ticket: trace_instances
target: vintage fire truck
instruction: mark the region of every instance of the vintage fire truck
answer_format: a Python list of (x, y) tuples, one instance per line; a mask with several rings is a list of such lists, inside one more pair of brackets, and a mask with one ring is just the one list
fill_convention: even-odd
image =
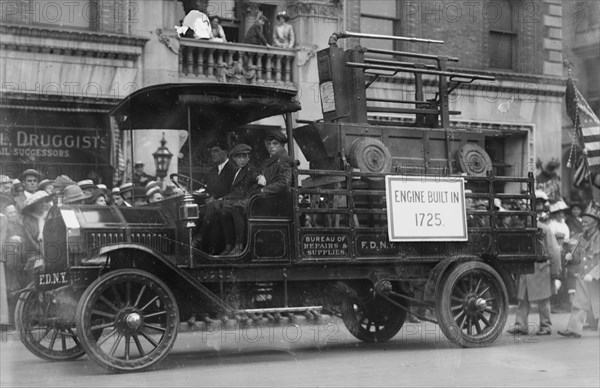
[[(160, 362), (173, 348), (181, 323), (193, 317), (208, 324), (253, 322), (267, 317), (294, 322), (300, 315), (339, 316), (351, 334), (364, 342), (382, 342), (392, 339), (402, 327), (409, 313), (438, 324), (449, 340), (464, 348), (490, 345), (502, 334), (510, 301), (514, 301), (516, 275), (533, 272), (535, 262), (545, 260), (535, 222), (533, 176), (498, 176), (485, 149), (498, 140), (488, 133), (450, 128), (448, 94), (462, 82), (487, 81), (490, 77), (447, 70), (447, 63), (455, 58), (360, 47), (346, 50), (337, 47), (337, 39), (360, 35), (345, 32), (332, 35), (329, 47), (317, 53), (323, 120), (293, 128), (292, 113), (300, 110), (294, 91), (250, 85), (211, 83), (155, 85), (133, 92), (110, 112), (122, 130), (164, 129), (189, 130), (188, 149), (202, 149), (213, 135), (225, 135), (233, 143), (246, 142), (254, 147), (253, 160), (257, 165), (267, 156), (263, 147), (264, 127), (250, 125), (269, 116), (280, 121), (289, 138), (288, 151), (293, 160), (296, 145), (309, 163), (309, 169), (295, 164), (290, 188), (283, 196), (252, 196), (247, 208), (246, 249), (236, 256), (215, 256), (194, 248), (192, 242), (205, 205), (201, 179), (176, 177), (187, 192), (154, 204), (132, 207), (77, 205), (53, 206), (44, 227), (44, 260), (35, 270), (35, 282), (20, 295), (16, 318), (22, 341), (37, 356), (51, 360), (71, 360), (86, 354), (96, 363), (113, 372), (142, 371)], [(399, 75), (414, 77), (414, 99), (379, 99), (366, 96), (375, 78)], [(369, 111), (392, 112), (413, 116), (414, 121), (398, 123), (374, 120)], [(521, 204), (509, 211), (495, 206), (497, 200)], [(426, 99), (426, 87), (438, 88), (434, 98)], [(513, 218), (511, 224), (500, 223), (504, 216)], [(424, 63), (407, 62), (400, 59), (417, 58)]]

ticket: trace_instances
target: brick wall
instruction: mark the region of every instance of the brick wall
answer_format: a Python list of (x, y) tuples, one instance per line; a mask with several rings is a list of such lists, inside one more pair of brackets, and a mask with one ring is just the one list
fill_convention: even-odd
[[(410, 51), (417, 51), (434, 54), (460, 57), (459, 67), (474, 69), (489, 69), (489, 40), (490, 20), (495, 20), (498, 7), (496, 0), (421, 0), (397, 0), (399, 5), (400, 34), (404, 36), (444, 40), (444, 45), (403, 43), (397, 48)], [(562, 62), (560, 51), (561, 34), (560, 17), (562, 9), (561, 0), (512, 0), (514, 43), (515, 48), (513, 72), (552, 75), (558, 75), (558, 67)], [(348, 31), (360, 31), (360, 0), (348, 0), (346, 14), (348, 18)]]

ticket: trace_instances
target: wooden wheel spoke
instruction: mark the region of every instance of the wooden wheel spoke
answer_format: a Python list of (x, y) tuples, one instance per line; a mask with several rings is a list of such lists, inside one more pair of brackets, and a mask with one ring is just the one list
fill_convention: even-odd
[(113, 319), (117, 316), (115, 314), (111, 314), (97, 309), (93, 309), (91, 313), (97, 315), (103, 316), (109, 318)]
[(107, 328), (115, 326), (113, 322), (109, 322), (111, 323), (106, 323), (94, 325), (90, 327), (90, 330), (93, 331), (101, 330)]
[(491, 287), (492, 286), (488, 286), (478, 294), (479, 297), (483, 297), (484, 294), (488, 292)]
[(473, 273), (469, 273), (468, 282), (468, 291), (469, 293), (473, 292)]
[(162, 315), (166, 315), (167, 313), (167, 311), (159, 311), (161, 312), (157, 312), (149, 314), (144, 316), (145, 318), (146, 319), (151, 318)]
[(144, 327), (147, 327), (164, 333), (165, 331), (166, 333), (166, 328), (160, 327), (162, 326), (157, 326), (152, 324), (144, 323)]
[(490, 313), (496, 315), (498, 314), (498, 311), (494, 310), (490, 307), (487, 307), (483, 310)]
[(474, 322), (474, 324), (477, 334), (481, 334), (482, 332), (482, 330), (479, 323), (479, 320), (478, 320)]
[(121, 297), (119, 293), (115, 284), (114, 284), (110, 287), (113, 294), (118, 305), (123, 306), (123, 302)]
[(141, 358), (142, 357), (145, 356), (145, 353), (138, 337), (136, 334), (132, 334), (132, 336), (133, 338), (139, 353)]
[(472, 335), (472, 323), (471, 318), (468, 318), (467, 321), (468, 322), (467, 329), (467, 333), (468, 335)]
[(143, 331), (139, 331), (140, 335), (142, 336), (156, 348), (157, 346), (158, 348), (158, 343), (148, 335), (144, 332)]
[(129, 360), (130, 358), (130, 338), (132, 338), (128, 335), (126, 335), (125, 338), (125, 360)]
[[(462, 310), (454, 317), (454, 321), (457, 322), (460, 317), (465, 314), (465, 310), (464, 309)], [(462, 328), (462, 324), (461, 324), (460, 328), (461, 326), (461, 330)]]
[(99, 346), (99, 347), (110, 338), (116, 334), (117, 333), (117, 329), (115, 328), (110, 332), (101, 340), (97, 342), (97, 346)]
[(480, 277), (477, 283), (473, 292), (476, 294), (478, 293), (478, 290), (483, 280), (483, 279), (484, 278)]
[[(147, 286), (145, 285), (143, 285), (140, 291), (140, 292), (137, 297), (133, 307), (137, 307), (140, 302), (145, 290)], [(135, 338), (137, 338), (136, 336)]]
[(126, 285), (126, 305), (129, 306), (131, 305), (131, 282), (127, 282)]
[(464, 310), (462, 304), (458, 305), (455, 305), (450, 308), (451, 311), (456, 311), (462, 309)]
[(464, 327), (465, 322), (466, 322), (467, 317), (466, 313), (463, 317), (463, 318), (460, 325), (459, 326), (459, 327), (461, 331)]
[(65, 351), (67, 350), (66, 338), (63, 332), (60, 333), (61, 337), (61, 340), (62, 350)]
[(109, 352), (109, 356), (112, 357), (113, 357), (123, 337), (123, 333), (119, 333), (117, 338), (110, 350)]
[(156, 296), (149, 301), (145, 306), (140, 309), (140, 311), (143, 311), (153, 303), (160, 298), (159, 297), (158, 295)]
[(483, 322), (486, 326), (487, 327), (491, 326), (491, 324), (488, 319), (483, 316), (483, 314), (479, 313), (481, 314), (478, 314), (480, 320), (483, 321)]
[(462, 306), (463, 298), (458, 297), (454, 296), (453, 296), (451, 296), (451, 301), (455, 301), (460, 303)]
[(54, 331), (50, 341), (49, 348), (51, 351), (54, 347), (55, 343), (58, 336), (58, 331), (55, 327), (54, 330)]
[(100, 300), (109, 307), (116, 312), (118, 312), (121, 310), (111, 302), (105, 297), (104, 296), (100, 296), (99, 299)]
[(81, 345), (77, 337), (71, 328), (70, 328), (68, 329), (67, 329), (72, 336), (74, 342), (77, 347), (80, 347)]

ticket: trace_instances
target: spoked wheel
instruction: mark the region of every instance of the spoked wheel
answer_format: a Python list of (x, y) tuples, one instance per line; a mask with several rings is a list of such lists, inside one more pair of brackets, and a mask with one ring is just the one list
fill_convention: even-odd
[[(167, 355), (174, 343), (178, 332), (179, 314), (174, 296), (164, 283), (154, 276), (144, 271), (132, 269), (124, 269), (108, 273), (95, 280), (86, 290), (80, 300), (77, 311), (77, 328), (82, 345), (90, 357), (101, 366), (111, 371), (124, 372), (142, 371), (159, 362)], [(101, 331), (101, 336), (96, 334)]]
[(468, 262), (459, 264), (451, 270), (441, 287), (437, 296), (437, 306), (440, 328), (448, 339), (463, 347), (480, 347), (487, 346), (494, 342), (501, 334), (507, 318), (508, 298), (505, 285), (498, 273), (490, 266), (481, 262)]
[(405, 321), (407, 313), (403, 310), (396, 307), (383, 300), (371, 297), (363, 299), (356, 297), (349, 296), (343, 299), (342, 308), (342, 319), (346, 327), (350, 333), (360, 340), (369, 343), (376, 343), (385, 342), (394, 337), (401, 329)]
[(25, 347), (35, 355), (45, 360), (56, 361), (63, 361), (74, 360), (85, 354), (75, 333), (75, 321), (68, 322), (59, 320), (57, 306), (53, 296), (33, 290), (22, 293), (15, 308), (15, 319), (16, 327), (19, 332), (20, 338)]

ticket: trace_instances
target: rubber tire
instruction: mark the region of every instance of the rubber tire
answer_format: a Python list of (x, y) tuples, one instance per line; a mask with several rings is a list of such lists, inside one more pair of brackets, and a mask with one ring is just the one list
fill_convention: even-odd
[(372, 308), (377, 303), (388, 311), (384, 311), (386, 312), (370, 310), (376, 314), (382, 314), (390, 320), (389, 325), (385, 325), (383, 329), (377, 334), (365, 330), (357, 319), (356, 313), (354, 309), (354, 305), (360, 306), (362, 303), (355, 297), (348, 296), (343, 299), (341, 314), (344, 324), (348, 330), (353, 336), (362, 341), (368, 343), (382, 343), (387, 341), (394, 337), (401, 329), (407, 317), (407, 312), (392, 305), (382, 300), (376, 302), (366, 303)]
[[(445, 273), (445, 277), (437, 294), (436, 308), (440, 328), (447, 338), (459, 346), (467, 348), (485, 347), (490, 345), (496, 341), (502, 333), (508, 316), (508, 296), (505, 284), (499, 274), (492, 267), (485, 263), (477, 261), (471, 261), (458, 264)], [(495, 283), (499, 295), (495, 295), (499, 302), (499, 308), (498, 317), (489, 331), (480, 336), (469, 336), (459, 329), (458, 325), (452, 315), (451, 306), (451, 296), (455, 286), (462, 277), (473, 271), (484, 273)]]
[[(29, 329), (26, 322), (28, 315), (28, 311), (36, 301), (37, 291), (31, 290), (21, 294), (17, 302), (15, 310), (15, 325), (20, 337), (21, 341), (28, 350), (39, 358), (50, 361), (70, 361), (75, 360), (83, 356), (85, 352), (76, 336), (75, 346), (65, 351), (58, 351), (50, 349), (41, 345), (40, 341), (36, 340), (35, 336)], [(74, 326), (71, 335), (75, 336)]]
[[(356, 139), (350, 148), (348, 159), (350, 163), (354, 168), (358, 168), (362, 172), (373, 172), (386, 174), (391, 172), (392, 168), (392, 156), (387, 146), (378, 139), (370, 138)], [(365, 177), (366, 180), (371, 181), (380, 181), (384, 178), (374, 177)]]
[[(76, 318), (77, 328), (82, 346), (93, 361), (102, 367), (113, 372), (139, 372), (154, 366), (167, 356), (174, 344), (177, 337), (179, 326), (179, 312), (174, 295), (162, 281), (155, 276), (145, 271), (134, 269), (122, 269), (110, 272), (100, 277), (90, 284), (83, 294), (78, 305)], [(99, 352), (96, 346), (96, 340), (87, 326), (87, 318), (92, 314), (87, 310), (94, 307), (89, 305), (96, 293), (117, 280), (128, 277), (134, 279), (142, 279), (154, 284), (150, 287), (167, 297), (167, 314), (170, 320), (166, 326), (167, 330), (165, 334), (166, 341), (161, 340), (158, 347), (138, 361), (112, 360), (103, 352)]]

